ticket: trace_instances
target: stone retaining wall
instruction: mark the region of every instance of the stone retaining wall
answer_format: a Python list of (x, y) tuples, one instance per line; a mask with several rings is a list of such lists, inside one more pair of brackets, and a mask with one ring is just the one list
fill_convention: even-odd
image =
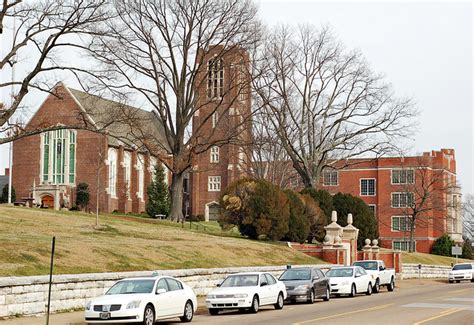
[[(427, 265), (421, 265), (420, 276), (422, 278), (442, 278), (447, 279), (449, 272), (452, 268), (449, 266)], [(403, 279), (407, 279), (418, 278), (419, 276), (418, 264), (403, 264), (403, 268), (399, 278)]]
[[(60, 311), (83, 308), (87, 300), (93, 297), (101, 295), (117, 280), (129, 277), (151, 276), (154, 271), (141, 271), (139, 272), (100, 273), (69, 275), (59, 275), (53, 276), (53, 281), (51, 297), (51, 311)], [(33, 276), (29, 277), (8, 277), (0, 278), (0, 318), (13, 316), (41, 314), (45, 312), (48, 294), (48, 286), (49, 276)], [(169, 275), (180, 279), (191, 287), (197, 295), (205, 295), (230, 273), (264, 271), (269, 272), (277, 276), (285, 270), (287, 266), (267, 266), (265, 267), (250, 267), (228, 268), (171, 270), (155, 271), (160, 275)], [(317, 267), (327, 269), (331, 265), (317, 265)]]

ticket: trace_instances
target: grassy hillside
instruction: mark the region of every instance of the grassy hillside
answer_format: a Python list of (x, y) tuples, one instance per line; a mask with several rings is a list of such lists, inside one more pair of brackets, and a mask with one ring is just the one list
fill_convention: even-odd
[(176, 223), (129, 216), (111, 215), (100, 216), (101, 229), (94, 229), (95, 216), (77, 212), (58, 212), (47, 210), (32, 209), (0, 205), (0, 276), (19, 275), (32, 275), (47, 274), (49, 270), (50, 247), (52, 235), (56, 236), (56, 249), (55, 274), (122, 271), (210, 267), (298, 264), (323, 263), (321, 261), (290, 249), (280, 243), (270, 243), (253, 241), (241, 238), (237, 231), (222, 232), (216, 224), (207, 224), (205, 232), (201, 226), (198, 230), (190, 230), (187, 223), (184, 228)]
[[(431, 265), (445, 265), (449, 266), (453, 263), (456, 263), (456, 258), (452, 257), (442, 256), (429, 254), (419, 253), (403, 253), (402, 258), (402, 263), (424, 264)], [(468, 262), (472, 264), (473, 260), (461, 259), (460, 257), (458, 260), (459, 263), (464, 262)]]

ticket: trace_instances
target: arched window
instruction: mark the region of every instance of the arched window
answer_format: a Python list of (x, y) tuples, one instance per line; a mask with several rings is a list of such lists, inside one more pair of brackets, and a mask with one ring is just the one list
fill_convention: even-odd
[(108, 151), (109, 176), (109, 183), (108, 190), (109, 188), (109, 193), (112, 197), (116, 197), (117, 172), (117, 153), (116, 149), (112, 148), (109, 148)]
[(54, 131), (43, 132), (41, 135), (41, 144), (42, 148), (41, 153), (41, 179), (43, 183), (62, 184), (75, 184), (76, 144), (76, 131), (72, 130), (56, 130)]
[(124, 178), (126, 189), (126, 191), (128, 199), (131, 199), (130, 193), (131, 179), (131, 153), (127, 151), (125, 151), (124, 154), (124, 165), (125, 173)]
[(207, 91), (207, 95), (209, 99), (220, 98), (223, 96), (224, 78), (223, 59), (214, 58), (208, 61)]
[(144, 171), (144, 156), (140, 154), (139, 153), (137, 162), (138, 176), (138, 190), (137, 195), (142, 201), (144, 198)]

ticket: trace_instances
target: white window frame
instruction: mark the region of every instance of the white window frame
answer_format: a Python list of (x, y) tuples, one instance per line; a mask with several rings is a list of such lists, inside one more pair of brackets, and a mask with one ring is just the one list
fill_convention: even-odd
[[(393, 240), (392, 243), (392, 249), (395, 250), (405, 251), (409, 251), (410, 243), (410, 241), (408, 240)], [(400, 243), (400, 247), (399, 249), (395, 248), (396, 244), (394, 243)], [(414, 251), (416, 251), (416, 240), (414, 240)], [(405, 247), (405, 249), (402, 248), (403, 244)]]
[(210, 162), (213, 163), (218, 163), (219, 161), (219, 147), (217, 146), (212, 146), (210, 150)]
[(144, 156), (140, 153), (137, 157), (137, 164), (136, 164), (138, 172), (138, 186), (137, 197), (143, 201), (144, 201), (144, 196), (145, 176), (145, 167)]
[(377, 209), (377, 205), (375, 204), (368, 204), (369, 207), (373, 207), (373, 211), (374, 217), (376, 217)]
[[(323, 185), (326, 186), (338, 186), (339, 184), (339, 174), (337, 170), (331, 170), (329, 171), (323, 171), (323, 176), (322, 174), (323, 180)], [(326, 176), (329, 175), (329, 183), (326, 183)], [(335, 178), (336, 182), (334, 184), (333, 179), (334, 181), (333, 176), (336, 175)]]
[(113, 198), (117, 198), (117, 149), (113, 148), (108, 148), (108, 192), (111, 196)]
[[(412, 196), (412, 202), (414, 202), (415, 198), (415, 194), (412, 192), (391, 192), (391, 207), (394, 208), (407, 208), (411, 206), (409, 205), (408, 204), (408, 194), (411, 194)], [(393, 200), (394, 195), (398, 195), (399, 197), (398, 202), (399, 200), (399, 205), (397, 206), (394, 205), (394, 198)], [(401, 203), (401, 196), (402, 194), (407, 196), (405, 201), (406, 203), (407, 204), (403, 205)]]
[(221, 176), (208, 176), (208, 191), (211, 192), (217, 192), (221, 191)]
[(131, 200), (131, 195), (130, 191), (131, 185), (131, 179), (132, 155), (129, 151), (124, 151), (123, 163), (124, 165), (124, 178), (128, 200)]
[[(219, 99), (223, 97), (224, 91), (224, 77), (225, 79), (224, 63), (222, 58), (218, 58), (215, 56), (207, 61), (207, 95), (208, 99)], [(216, 70), (215, 66), (216, 62), (219, 62), (218, 68)]]
[[(415, 182), (415, 170), (413, 169), (403, 169), (397, 168), (399, 169), (391, 169), (391, 185), (399, 185), (414, 184)], [(399, 182), (394, 182), (394, 173), (397, 172), (401, 172), (404, 171), (406, 172), (405, 182), (401, 182), (400, 179), (401, 178), (399, 174)], [(413, 173), (412, 182), (408, 182), (408, 173), (409, 172)]]
[[(407, 215), (396, 215), (391, 217), (391, 231), (394, 232), (405, 232), (410, 231), (410, 220), (411, 216)], [(394, 219), (398, 219), (398, 228), (400, 229), (395, 229), (394, 226)], [(401, 229), (401, 220), (404, 219), (405, 219), (405, 229)]]
[[(377, 195), (376, 183), (376, 179), (374, 178), (363, 178), (359, 179), (360, 192), (360, 196), (372, 196), (372, 197)], [(362, 192), (362, 181), (370, 181), (373, 180), (374, 182), (374, 194), (364, 194)], [(369, 192), (369, 186), (367, 182), (367, 193)]]

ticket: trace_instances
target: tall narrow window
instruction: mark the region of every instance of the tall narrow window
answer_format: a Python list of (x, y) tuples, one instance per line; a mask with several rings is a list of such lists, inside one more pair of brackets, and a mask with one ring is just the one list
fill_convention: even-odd
[(224, 78), (223, 60), (221, 59), (214, 58), (208, 61), (208, 75), (207, 90), (207, 94), (209, 99), (220, 98), (223, 96)]
[(75, 183), (75, 152), (76, 138), (76, 134), (73, 132), (69, 132), (69, 183), (71, 184)]
[(125, 173), (124, 178), (126, 189), (126, 191), (128, 199), (131, 199), (130, 193), (131, 179), (131, 153), (127, 151), (125, 151), (124, 154), (124, 165)]
[(216, 111), (212, 114), (211, 118), (212, 128), (215, 128), (217, 125), (219, 116), (218, 118), (218, 112)]
[(116, 149), (112, 148), (109, 148), (108, 151), (109, 174), (109, 183), (108, 190), (109, 188), (109, 193), (112, 197), (116, 197), (116, 193), (117, 173), (117, 153)]
[(138, 155), (137, 167), (138, 171), (138, 190), (137, 195), (142, 201), (144, 198), (144, 156), (142, 155)]
[(239, 83), (238, 88), (239, 94), (238, 98), (240, 101), (244, 101), (246, 98), (246, 87), (245, 82), (246, 84), (245, 72), (245, 68), (244, 63), (245, 62), (241, 61), (239, 67), (239, 76), (238, 81)]
[(49, 143), (50, 139), (50, 132), (46, 132), (44, 133), (43, 134), (43, 171), (42, 169), (43, 175), (43, 182), (47, 182), (49, 179), (49, 163), (50, 147)]
[(213, 163), (218, 163), (219, 161), (219, 147), (215, 146), (213, 146), (212, 148), (211, 146), (210, 157), (210, 162)]

